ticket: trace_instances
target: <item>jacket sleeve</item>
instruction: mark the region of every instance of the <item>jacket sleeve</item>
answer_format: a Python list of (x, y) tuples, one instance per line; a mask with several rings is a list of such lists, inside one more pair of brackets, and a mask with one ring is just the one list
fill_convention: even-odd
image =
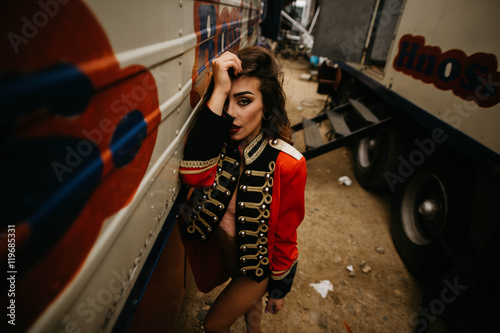
[(305, 186), (307, 175), (306, 163), (303, 156), (299, 161), (291, 158), (295, 163), (285, 163), (287, 164), (280, 173), (280, 183), (279, 208), (274, 236), (271, 263), (271, 278), (268, 287), (269, 297), (276, 299), (284, 298), (291, 289), (297, 266), (298, 258), (299, 254), (297, 244), (297, 230), (304, 217), (305, 211), (304, 198)]
[(212, 112), (207, 105), (203, 105), (198, 113), (193, 127), (189, 134), (184, 150), (184, 155), (180, 163), (180, 175), (183, 182), (189, 186), (202, 187), (210, 186), (214, 181), (216, 172), (217, 164), (231, 125), (234, 119), (227, 114), (220, 116)]

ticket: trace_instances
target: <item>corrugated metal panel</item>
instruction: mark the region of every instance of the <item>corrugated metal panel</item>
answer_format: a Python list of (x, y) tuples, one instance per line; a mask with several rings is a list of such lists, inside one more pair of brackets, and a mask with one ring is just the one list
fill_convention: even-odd
[(33, 1), (1, 4), (2, 22), (0, 29), (5, 37), (0, 43), (0, 105), (2, 112), (1, 127), (11, 129), (1, 144), (2, 149), (13, 155), (1, 165), (3, 175), (8, 174), (2, 188), (12, 195), (2, 213), (2, 224), (16, 225), (17, 249), (24, 268), (19, 269), (16, 294), (17, 316), (16, 329), (23, 331), (30, 327), (33, 332), (76, 330), (87, 332), (111, 329), (179, 191), (178, 167), (186, 134), (198, 103), (208, 83), (207, 73), (211, 58), (229, 48), (238, 48), (254, 44), (257, 40), (260, 0), (208, 2), (179, 0), (175, 1)]

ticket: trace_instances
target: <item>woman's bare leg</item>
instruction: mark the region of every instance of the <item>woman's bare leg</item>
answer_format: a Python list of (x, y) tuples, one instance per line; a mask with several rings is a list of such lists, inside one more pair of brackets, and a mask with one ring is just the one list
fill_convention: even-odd
[(259, 333), (260, 331), (260, 326), (262, 318), (263, 309), (263, 305), (262, 296), (260, 299), (255, 302), (254, 303), (250, 309), (245, 313), (245, 320), (247, 329), (247, 333)]
[(240, 316), (245, 315), (248, 332), (259, 332), (262, 313), (262, 298), (266, 292), (269, 278), (259, 283), (244, 275), (239, 275), (229, 283), (217, 298), (206, 317), (204, 325), (206, 332), (227, 332), (231, 326)]

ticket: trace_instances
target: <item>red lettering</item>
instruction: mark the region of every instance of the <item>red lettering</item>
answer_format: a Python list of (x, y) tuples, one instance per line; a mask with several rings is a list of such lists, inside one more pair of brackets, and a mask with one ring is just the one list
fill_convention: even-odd
[(406, 34), (400, 40), (398, 53), (395, 58), (393, 64), (394, 69), (423, 82), (430, 84), (441, 90), (450, 90), (457, 96), (465, 100), (471, 100), (481, 107), (490, 107), (500, 103), (500, 74), (497, 70), (498, 64), (495, 54), (475, 53), (468, 57), (462, 50), (454, 49), (442, 52), (440, 47), (425, 45), (425, 37)]

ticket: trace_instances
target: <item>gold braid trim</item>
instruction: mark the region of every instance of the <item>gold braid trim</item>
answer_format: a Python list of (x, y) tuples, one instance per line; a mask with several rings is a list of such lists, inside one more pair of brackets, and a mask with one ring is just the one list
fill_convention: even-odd
[[(262, 171), (249, 170), (252, 172), (247, 176), (256, 176), (265, 178), (265, 183), (261, 186), (243, 186), (246, 188), (242, 191), (257, 192), (262, 194), (262, 198), (260, 202), (239, 202), (238, 205), (243, 204), (245, 208), (256, 210), (260, 213), (257, 217), (241, 216), (238, 218), (244, 220), (240, 223), (258, 223), (258, 227), (256, 231), (242, 229), (239, 234), (241, 237), (252, 236), (257, 237), (257, 243), (248, 243), (240, 245), (240, 250), (245, 251), (248, 249), (258, 249), (257, 254), (243, 254), (240, 258), (240, 262), (245, 263), (249, 260), (258, 260), (257, 264), (252, 266), (244, 266), (239, 269), (245, 275), (247, 271), (254, 270), (256, 276), (262, 276), (264, 271), (260, 266), (269, 266), (269, 258), (266, 256), (268, 252), (267, 246), (259, 248), (259, 245), (264, 245), (268, 243), (268, 238), (259, 234), (267, 233), (269, 228), (267, 224), (261, 224), (259, 220), (263, 217), (268, 219), (270, 215), (269, 205), (272, 203), (272, 195), (264, 191), (265, 188), (272, 188), (273, 184), (273, 177), (269, 175), (274, 171), (275, 167), (274, 161), (271, 161), (268, 166), (270, 170), (266, 172)], [(261, 145), (260, 148), (264, 149), (266, 145)], [(261, 153), (258, 152), (252, 156), (257, 156)], [(267, 140), (263, 142), (267, 144)], [(252, 163), (247, 161), (245, 162)]]
[[(293, 266), (298, 262), (299, 256), (298, 256), (292, 264), (287, 270), (277, 271), (272, 271), (271, 274), (271, 279), (276, 281), (284, 279), (290, 272)], [(282, 273), (285, 272), (284, 274), (277, 276), (274, 275), (276, 274), (280, 274)]]
[[(268, 257), (263, 257), (262, 260), (261, 258), (257, 264), (257, 265), (252, 266), (248, 266), (242, 267), (242, 270), (246, 271), (251, 270), (255, 270), (256, 277), (257, 276), (262, 276), (264, 272), (262, 268), (260, 268), (261, 265), (265, 266), (269, 264), (269, 260)], [(249, 258), (251, 257), (249, 256), (248, 256)]]
[(180, 172), (179, 170), (180, 174), (195, 174), (202, 173), (206, 171), (211, 169), (217, 165), (215, 164), (211, 165), (210, 165), (205, 168), (198, 170), (182, 170), (181, 168)]
[(258, 209), (260, 209), (263, 204), (265, 203), (269, 205), (272, 201), (272, 196), (269, 194), (265, 194), (260, 202), (256, 203), (257, 202), (239, 202), (239, 204), (243, 203), (245, 204), (245, 208)]
[(187, 226), (187, 231), (191, 234), (192, 234), (196, 231), (197, 231), (201, 234), (203, 239), (207, 238), (206, 237), (205, 233), (196, 225), (194, 224)]
[(224, 170), (220, 173), (220, 176), (224, 177), (228, 179), (229, 179), (233, 176), (230, 173)]
[(273, 161), (271, 161), (268, 166), (269, 167), (269, 171), (248, 170), (247, 169), (247, 173), (249, 171), (251, 172), (251, 176), (266, 177), (266, 175), (274, 172), (275, 170), (275, 162)]
[[(206, 188), (204, 191), (205, 194), (207, 194), (207, 199), (205, 202), (214, 204), (214, 205), (218, 206), (220, 205), (224, 210), (224, 204), (223, 204), (217, 200), (211, 197), (212, 191), (210, 191), (210, 188)], [(203, 204), (203, 208), (202, 211), (204, 212), (208, 212), (208, 209), (205, 208)], [(224, 188), (221, 186), (220, 186), (220, 187)]]
[[(223, 160), (221, 160), (221, 162), (224, 161), (226, 161), (232, 164), (235, 164), (236, 160), (230, 157), (229, 157), (226, 155)], [(218, 163), (220, 164), (218, 165), (222, 165), (222, 163)]]
[(257, 217), (241, 216), (239, 217), (241, 218), (245, 218), (245, 221), (248, 222), (254, 222), (258, 223), (259, 221), (262, 217), (267, 218), (271, 217), (270, 216), (270, 214), (269, 210), (266, 209), (266, 210), (260, 212), (260, 213)]
[(263, 137), (263, 133), (261, 131), (257, 137), (253, 139), (251, 143), (245, 148), (244, 153), (245, 164), (248, 165), (250, 164), (257, 159), (264, 150), (268, 143), (268, 141), (267, 140), (263, 140), (261, 144), (257, 150), (250, 158), (249, 153), (256, 145), (257, 145), (262, 138)]
[[(217, 215), (204, 206), (208, 203), (212, 204), (223, 210), (225, 207), (223, 203), (212, 197), (213, 192), (217, 190), (222, 192), (226, 195), (231, 195), (228, 189), (221, 185), (220, 182), (221, 177), (231, 179), (232, 175), (228, 171), (218, 169), (213, 186), (203, 188), (204, 189), (205, 198), (198, 198), (195, 203), (199, 206), (192, 209), (196, 215), (188, 218), (192, 224), (187, 227), (187, 231), (192, 234), (196, 232), (200, 233), (203, 240), (207, 237), (205, 231), (209, 233), (212, 231), (212, 227), (198, 213), (203, 212), (217, 222)], [(200, 173), (215, 167), (222, 168), (224, 162), (228, 162), (234, 164), (238, 161), (225, 155), (226, 150), (225, 146), (219, 156), (208, 161), (181, 161), (181, 167), (194, 168), (205, 167), (201, 170), (184, 170), (180, 173), (187, 174), (195, 174)], [(203, 230), (199, 227), (205, 226)]]
[[(245, 232), (245, 235), (248, 235), (258, 237), (258, 234), (262, 232), (267, 232), (268, 230), (268, 226), (265, 224), (260, 224), (258, 230), (254, 231), (248, 230), (241, 230)], [(267, 237), (262, 237), (265, 238)], [(246, 243), (245, 245), (247, 245)]]
[(211, 167), (215, 164), (217, 164), (219, 160), (219, 156), (218, 156), (206, 161), (181, 160), (180, 165), (180, 167), (189, 168), (204, 168)]

